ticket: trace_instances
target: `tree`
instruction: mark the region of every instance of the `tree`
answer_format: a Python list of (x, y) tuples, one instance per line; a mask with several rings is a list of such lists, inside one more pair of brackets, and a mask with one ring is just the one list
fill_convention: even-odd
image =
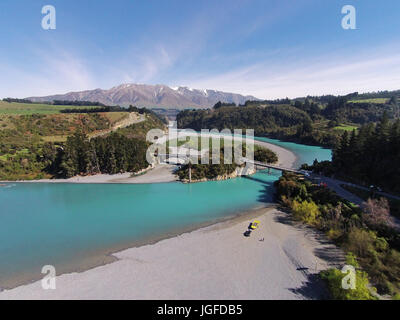
[(342, 281), (346, 274), (335, 268), (330, 268), (332, 269), (325, 270), (321, 272), (321, 277), (327, 284), (329, 290), (333, 299), (338, 300), (377, 300), (370, 292), (368, 288), (369, 286), (369, 282), (367, 274), (363, 271), (357, 270), (355, 275), (356, 285), (355, 289), (347, 289), (342, 288)]
[(53, 143), (47, 142), (43, 145), (42, 149), (42, 153), (43, 161), (50, 164), (50, 163), (54, 162), (57, 156), (57, 150)]
[(218, 109), (222, 107), (222, 105), (221, 101), (218, 101), (213, 107), (213, 109)]
[(309, 202), (305, 200), (301, 202), (294, 200), (292, 205), (293, 215), (295, 219), (304, 221), (305, 222), (312, 225), (317, 223), (317, 219), (320, 214), (320, 212), (318, 207), (311, 199)]
[(386, 198), (374, 199), (369, 198), (366, 202), (364, 202), (362, 206), (365, 220), (370, 224), (374, 226), (393, 226), (393, 221), (390, 215), (390, 209), (388, 201)]
[(302, 101), (296, 100), (294, 104), (295, 107), (299, 109), (303, 109), (303, 104), (300, 102)]
[(346, 130), (342, 135), (340, 141), (339, 146), (334, 150), (332, 158), (333, 158), (333, 162), (338, 171), (345, 170), (348, 164), (348, 154), (349, 140), (348, 133)]
[(339, 125), (338, 121), (336, 120), (330, 120), (328, 124), (329, 129), (330, 128), (333, 128)]
[(380, 143), (385, 143), (389, 136), (389, 132), (390, 126), (389, 119), (387, 111), (385, 111), (380, 121), (377, 126), (376, 131), (378, 138), (380, 141)]
[(390, 99), (389, 104), (392, 105), (396, 106), (398, 105), (397, 98), (396, 96), (392, 96)]
[(86, 136), (78, 132), (73, 136), (68, 138), (61, 152), (61, 160), (58, 166), (58, 170), (61, 176), (70, 177), (79, 174), (83, 175), (97, 173), (106, 173), (111, 174), (128, 171), (135, 172), (145, 168), (149, 165), (146, 160), (147, 143), (145, 141), (133, 138), (129, 138), (117, 133), (113, 133), (105, 137), (98, 137), (89, 141)]

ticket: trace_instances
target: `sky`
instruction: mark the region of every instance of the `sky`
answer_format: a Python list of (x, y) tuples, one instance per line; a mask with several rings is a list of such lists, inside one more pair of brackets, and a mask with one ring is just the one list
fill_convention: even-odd
[[(0, 0), (0, 98), (39, 96), (100, 88), (105, 89), (125, 83), (164, 84), (171, 86), (186, 86), (199, 89), (212, 89), (244, 94), (266, 99), (315, 95), (400, 89), (400, 0), (390, 0), (197, 0)], [(56, 11), (56, 30), (42, 29), (42, 8), (46, 5), (53, 5)], [(356, 10), (356, 29), (342, 29), (342, 8), (351, 4)]]

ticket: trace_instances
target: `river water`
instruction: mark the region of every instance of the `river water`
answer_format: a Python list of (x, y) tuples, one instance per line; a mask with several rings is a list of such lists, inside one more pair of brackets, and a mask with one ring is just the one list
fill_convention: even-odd
[[(272, 170), (271, 174), (261, 171), (249, 177), (244, 177), (223, 181), (214, 181), (192, 184), (183, 184), (178, 182), (150, 184), (71, 184), (57, 183), (9, 183), (0, 189), (0, 287), (8, 287), (13, 279), (31, 279), (39, 277), (42, 266), (47, 265), (61, 266), (85, 260), (102, 252), (124, 247), (136, 242), (231, 216), (247, 210), (265, 205), (273, 200), (273, 183), (280, 177), (280, 172)], [(297, 155), (297, 164), (310, 163), (315, 159), (326, 160), (331, 158), (331, 150), (262, 138), (257, 139), (287, 148)]]

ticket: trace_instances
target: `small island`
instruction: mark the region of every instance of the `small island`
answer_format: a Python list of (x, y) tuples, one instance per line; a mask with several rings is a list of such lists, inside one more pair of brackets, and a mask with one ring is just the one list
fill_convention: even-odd
[[(256, 172), (255, 167), (247, 168), (245, 164), (237, 164), (234, 160), (232, 164), (224, 164), (223, 148), (220, 149), (220, 164), (212, 164), (211, 157), (208, 164), (201, 164), (199, 158), (198, 164), (186, 164), (180, 167), (176, 172), (180, 180), (184, 182), (199, 182), (213, 180), (224, 180), (233, 178), (244, 175), (254, 174)], [(278, 162), (278, 158), (277, 154), (269, 149), (256, 145), (254, 147), (254, 160), (270, 164)], [(189, 177), (189, 169), (191, 169), (191, 177)], [(242, 150), (245, 151), (245, 145)], [(243, 157), (245, 152), (242, 153)]]

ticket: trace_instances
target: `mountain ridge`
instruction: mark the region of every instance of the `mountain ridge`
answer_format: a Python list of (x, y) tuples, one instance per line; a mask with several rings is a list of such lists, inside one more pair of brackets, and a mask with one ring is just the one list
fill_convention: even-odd
[(208, 89), (202, 90), (181, 86), (172, 88), (166, 85), (159, 84), (153, 85), (126, 83), (107, 89), (97, 89), (71, 92), (60, 94), (37, 97), (31, 97), (25, 98), (35, 102), (41, 102), (58, 100), (99, 102), (108, 105), (119, 105), (123, 106), (134, 105), (143, 107), (180, 108), (178, 109), (191, 108), (209, 108), (219, 101), (227, 103), (243, 104), (248, 100), (260, 100), (252, 95), (244, 95)]

